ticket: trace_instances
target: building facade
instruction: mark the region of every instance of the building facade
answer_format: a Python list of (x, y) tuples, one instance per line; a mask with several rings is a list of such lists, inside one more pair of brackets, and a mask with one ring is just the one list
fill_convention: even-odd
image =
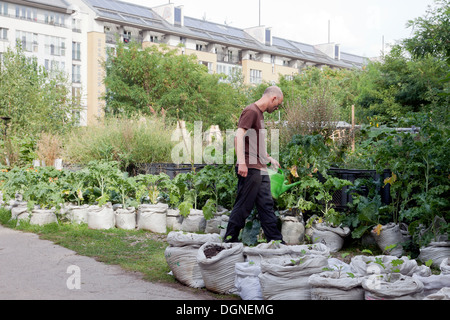
[(49, 70), (57, 69), (64, 70), (72, 81), (72, 95), (81, 99), (83, 110), (80, 115), (80, 125), (95, 124), (97, 120), (103, 116), (104, 104), (102, 97), (105, 91), (103, 80), (105, 75), (103, 64), (107, 57), (107, 49), (115, 47), (118, 41), (125, 43), (136, 41), (144, 47), (163, 44), (173, 48), (178, 48), (181, 54), (192, 54), (213, 73), (225, 74), (224, 81), (237, 74), (242, 76), (245, 84), (256, 85), (264, 81), (277, 82), (280, 76), (291, 77), (309, 66), (339, 68), (361, 68), (366, 62), (366, 58), (342, 52), (339, 45), (332, 43), (317, 45), (311, 45), (272, 36), (272, 29), (264, 26), (242, 29), (184, 16), (183, 9), (171, 3), (151, 8), (114, 0), (0, 0), (0, 55), (19, 41), (27, 55), (37, 57), (39, 63), (43, 65)]

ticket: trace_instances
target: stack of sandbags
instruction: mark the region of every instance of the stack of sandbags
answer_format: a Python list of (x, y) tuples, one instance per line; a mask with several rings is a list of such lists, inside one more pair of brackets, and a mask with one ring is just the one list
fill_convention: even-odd
[(175, 278), (184, 285), (194, 288), (201, 288), (205, 287), (203, 279), (197, 260), (197, 254), (200, 247), (207, 242), (220, 242), (221, 240), (219, 235), (214, 234), (200, 235), (202, 234), (187, 233), (179, 231), (173, 231), (168, 234), (167, 241), (169, 244), (165, 251), (165, 258)]

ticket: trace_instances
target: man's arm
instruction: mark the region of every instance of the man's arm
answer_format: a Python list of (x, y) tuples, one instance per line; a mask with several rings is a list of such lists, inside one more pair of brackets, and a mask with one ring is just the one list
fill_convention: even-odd
[(246, 177), (248, 173), (248, 168), (245, 162), (244, 141), (244, 137), (247, 131), (247, 130), (242, 128), (238, 128), (236, 135), (236, 149), (238, 168), (238, 174), (242, 176), (242, 177)]

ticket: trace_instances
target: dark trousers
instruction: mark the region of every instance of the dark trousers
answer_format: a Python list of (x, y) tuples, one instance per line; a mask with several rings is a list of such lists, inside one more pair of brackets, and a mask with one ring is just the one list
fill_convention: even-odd
[(242, 228), (244, 228), (246, 220), (255, 206), (257, 210), (263, 231), (268, 241), (277, 240), (282, 240), (282, 236), (280, 231), (277, 226), (277, 219), (273, 208), (274, 204), (270, 188), (270, 179), (268, 175), (257, 169), (249, 169), (247, 177), (238, 176), (237, 196), (234, 207), (230, 216), (224, 242), (238, 242), (238, 237)]

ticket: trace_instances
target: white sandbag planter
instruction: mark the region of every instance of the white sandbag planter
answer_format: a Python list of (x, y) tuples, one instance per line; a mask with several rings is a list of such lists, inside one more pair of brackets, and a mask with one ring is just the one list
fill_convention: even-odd
[(167, 232), (167, 220), (168, 204), (159, 203), (157, 204), (144, 204), (139, 206), (137, 212), (137, 225), (138, 229), (150, 231), (156, 233), (163, 234)]
[[(416, 260), (403, 256), (399, 258), (395, 256), (384, 255), (374, 256), (367, 256), (359, 255), (352, 258), (350, 265), (351, 269), (357, 274), (361, 276), (369, 276), (375, 274), (383, 274), (390, 273), (394, 271), (403, 275), (410, 276), (414, 274), (422, 276), (431, 276), (431, 269), (423, 265), (419, 266)], [(401, 260), (403, 261), (400, 265), (397, 260)]]
[(446, 275), (450, 275), (450, 258), (445, 258), (440, 265), (441, 274)]
[(223, 225), (224, 221), (228, 222), (228, 216), (224, 215), (218, 215), (213, 218), (209, 220), (206, 221), (205, 233), (215, 233), (220, 234), (222, 230), (221, 227)]
[(321, 273), (327, 265), (327, 258), (323, 256), (307, 255), (300, 258), (296, 261), (292, 259), (274, 259), (266, 260), (261, 262), (261, 272), (259, 276), (262, 293), (264, 300), (311, 300), (311, 293), (308, 280), (312, 274)]
[(96, 205), (90, 206), (88, 210), (87, 222), (89, 229), (100, 230), (107, 230), (115, 228), (115, 214), (111, 204), (111, 202), (100, 207)]
[(124, 230), (135, 230), (137, 225), (136, 220), (136, 212), (135, 208), (122, 209), (120, 208), (115, 211), (115, 223), (117, 228)]
[(338, 252), (343, 246), (345, 237), (347, 237), (350, 233), (350, 229), (347, 227), (342, 228), (340, 227), (333, 227), (328, 225), (324, 223), (317, 223), (312, 226), (312, 239), (313, 243), (320, 243), (324, 244), (329, 247), (331, 252)]
[(167, 237), (167, 241), (169, 244), (165, 251), (165, 258), (174, 276), (180, 283), (193, 288), (201, 288), (205, 287), (202, 275), (197, 260), (198, 249), (206, 242), (221, 242), (220, 236), (215, 234), (207, 235), (179, 232), (170, 232)]
[(375, 275), (363, 278), (362, 285), (365, 291), (365, 300), (416, 300), (423, 299), (423, 283), (415, 278), (396, 273), (391, 274)]
[(262, 243), (254, 247), (249, 247), (245, 246), (243, 253), (246, 261), (255, 263), (256, 264), (260, 264), (264, 260), (275, 258), (291, 258), (291, 251), (289, 246), (280, 243), (276, 241), (272, 241), (268, 243)]
[(418, 274), (413, 274), (413, 277), (419, 280), (423, 283), (424, 287), (424, 294), (427, 296), (436, 293), (442, 289), (447, 287), (450, 288), (450, 266), (449, 264), (450, 258), (445, 258), (442, 262), (440, 266), (441, 274), (437, 275), (422, 276)]
[(281, 218), (282, 223), (282, 227), (281, 232), (284, 240), (286, 244), (291, 245), (298, 245), (303, 241), (305, 233), (305, 227), (296, 216), (286, 216)]
[(82, 224), (87, 223), (89, 208), (90, 206), (86, 204), (87, 205), (77, 206), (70, 206), (66, 214), (69, 220), (70, 221), (74, 224)]
[(47, 209), (49, 210), (43, 209), (36, 209), (31, 211), (30, 225), (37, 225), (42, 226), (53, 223), (58, 223), (58, 221), (54, 209)]
[(259, 264), (256, 264), (252, 262), (243, 262), (241, 263), (236, 263), (235, 268), (236, 277), (235, 280), (235, 287), (237, 291), (236, 293), (240, 296), (242, 300), (263, 300), (262, 295), (260, 282), (258, 277), (261, 272), (261, 268)]
[(181, 229), (182, 224), (183, 220), (183, 216), (180, 214), (180, 210), (178, 209), (171, 209), (169, 208), (167, 212), (166, 224), (168, 229), (174, 231), (180, 231)]
[(12, 219), (21, 220), (28, 220), (30, 217), (30, 212), (28, 212), (27, 203), (27, 202), (20, 201), (20, 202), (15, 201), (11, 203), (11, 217)]
[(320, 243), (314, 243), (316, 244), (298, 245), (289, 246), (290, 253), (291, 257), (296, 257), (306, 255), (320, 255), (328, 258), (330, 255), (330, 248), (324, 244)]
[[(403, 242), (405, 242), (408, 231), (407, 232), (407, 227), (405, 224), (401, 224), (389, 223), (389, 224), (382, 226), (379, 236), (377, 233), (371, 232), (379, 248), (385, 253), (390, 255), (399, 257), (403, 255), (403, 248), (401, 244)], [(393, 245), (397, 245), (394, 248), (386, 250), (386, 248)]]
[(450, 241), (442, 241), (440, 242), (432, 242), (427, 246), (420, 249), (419, 259), (424, 263), (432, 259), (432, 265), (437, 268), (440, 267), (441, 263), (447, 258), (450, 257)]
[[(213, 292), (221, 294), (236, 294), (235, 281), (235, 267), (236, 263), (244, 262), (243, 247), (243, 243), (218, 243), (208, 242), (201, 246), (198, 252), (197, 259), (204, 282), (207, 289)], [(209, 253), (210, 251), (214, 252), (217, 247), (219, 252), (214, 255)]]
[(362, 277), (352, 276), (345, 272), (332, 271), (311, 275), (308, 280), (311, 291), (311, 300), (364, 300), (364, 290), (362, 287)]
[(445, 287), (447, 288), (443, 288), (437, 292), (433, 294), (429, 295), (424, 298), (424, 300), (446, 300), (446, 301), (450, 300), (450, 287)]
[(204, 218), (203, 211), (201, 210), (191, 209), (189, 215), (185, 217), (182, 223), (181, 230), (187, 232), (195, 233), (196, 232), (205, 232), (206, 224), (206, 219)]

